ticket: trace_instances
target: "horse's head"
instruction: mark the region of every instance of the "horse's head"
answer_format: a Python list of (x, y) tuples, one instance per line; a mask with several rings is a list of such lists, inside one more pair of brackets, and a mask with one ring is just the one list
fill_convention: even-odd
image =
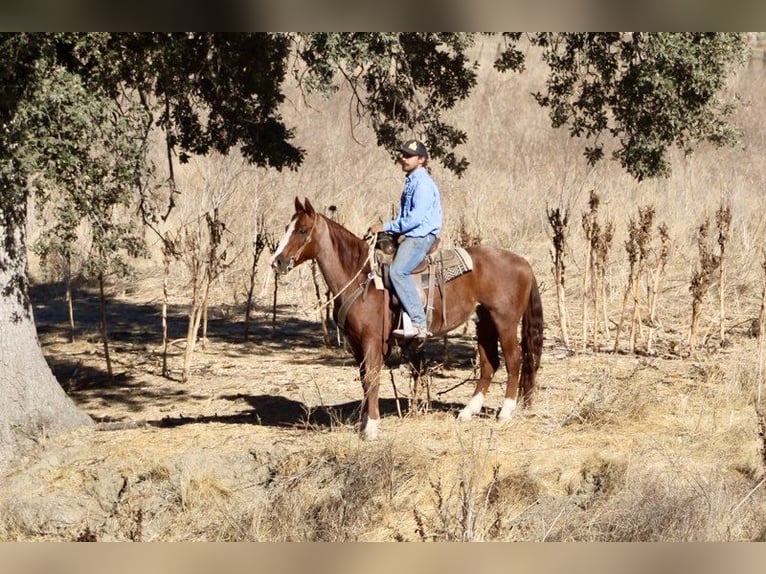
[(288, 272), (294, 267), (307, 260), (313, 259), (316, 255), (316, 243), (312, 241), (318, 216), (308, 199), (302, 204), (296, 196), (295, 203), (295, 213), (291, 219), (271, 261), (271, 265), (278, 273), (283, 274)]

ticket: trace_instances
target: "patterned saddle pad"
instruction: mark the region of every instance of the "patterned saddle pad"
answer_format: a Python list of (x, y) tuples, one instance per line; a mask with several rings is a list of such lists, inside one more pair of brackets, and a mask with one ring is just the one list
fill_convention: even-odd
[(438, 250), (433, 254), (426, 257), (429, 264), (421, 273), (428, 274), (428, 268), (433, 265), (433, 269), (437, 274), (437, 282), (448, 282), (473, 269), (473, 263), (471, 257), (464, 248), (458, 247), (457, 248), (443, 249)]

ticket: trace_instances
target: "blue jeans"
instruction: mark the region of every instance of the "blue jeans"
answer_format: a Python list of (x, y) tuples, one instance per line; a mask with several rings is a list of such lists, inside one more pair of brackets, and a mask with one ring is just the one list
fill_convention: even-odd
[(405, 237), (399, 246), (390, 268), (390, 278), (401, 304), (412, 320), (413, 325), (426, 327), (426, 315), (411, 272), (422, 262), (436, 239), (436, 235), (430, 234), (424, 237)]

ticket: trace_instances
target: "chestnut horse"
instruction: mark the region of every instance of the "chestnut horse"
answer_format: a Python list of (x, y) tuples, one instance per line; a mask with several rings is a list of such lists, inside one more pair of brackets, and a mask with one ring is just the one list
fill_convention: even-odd
[[(435, 337), (459, 327), (476, 312), (478, 319), (476, 325), (480, 363), (480, 376), (471, 399), (458, 415), (459, 420), (468, 420), (481, 409), (492, 378), (499, 365), (498, 340), (501, 345), (507, 372), (506, 393), (497, 419), (508, 420), (519, 399), (528, 404), (540, 362), (543, 338), (543, 310), (536, 279), (528, 262), (510, 251), (486, 246), (466, 247), (473, 261), (473, 270), (442, 285), (434, 295), (432, 323), (428, 327)], [(343, 329), (359, 367), (364, 394), (362, 404), (360, 432), (363, 438), (376, 438), (380, 419), (378, 396), (380, 374), (384, 357), (389, 350), (392, 327), (391, 310), (387, 307), (384, 292), (371, 285), (369, 249), (368, 243), (337, 223), (316, 212), (307, 198), (303, 204), (295, 198), (295, 211), (271, 261), (272, 268), (283, 275), (304, 261), (315, 260), (334, 299), (336, 322), (339, 309), (346, 303), (347, 309)], [(519, 321), (522, 326), (522, 338), (517, 338)], [(447, 306), (442, 306), (442, 292)]]

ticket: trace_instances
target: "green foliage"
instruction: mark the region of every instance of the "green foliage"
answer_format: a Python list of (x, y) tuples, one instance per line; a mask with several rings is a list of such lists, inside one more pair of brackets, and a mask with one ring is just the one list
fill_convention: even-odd
[(568, 125), (571, 135), (589, 140), (584, 153), (591, 165), (603, 158), (604, 152), (603, 134), (613, 136), (614, 149), (611, 156), (638, 180), (669, 174), (668, 149), (675, 146), (689, 154), (699, 142), (706, 141), (719, 146), (734, 143), (739, 134), (727, 121), (734, 107), (720, 98), (727, 78), (735, 65), (743, 61), (745, 50), (745, 34), (724, 33), (551, 33), (534, 35), (531, 42), (543, 48), (543, 56), (550, 69), (546, 92), (534, 94), (540, 105), (548, 108), (553, 128)]
[[(143, 131), (156, 124), (165, 131), (170, 149), (184, 162), (191, 154), (226, 153), (236, 147), (257, 166), (297, 169), (306, 152), (291, 143), (293, 135), (278, 111), (284, 100), (283, 84), (291, 64), (300, 85), (308, 91), (333, 92), (344, 83), (351, 87), (353, 110), (375, 130), (378, 144), (394, 152), (401, 140), (415, 136), (425, 141), (433, 157), (460, 176), (469, 165), (454, 149), (467, 141), (467, 131), (444, 120), (444, 114), (469, 95), (476, 84), (476, 65), (466, 55), (477, 34), (465, 33), (188, 33), (61, 33), (0, 35), (0, 172), (2, 225), (8, 231), (23, 223), (27, 176), (18, 154), (24, 134), (13, 121), (19, 104), (32, 95), (50, 67), (66, 70), (80, 79), (60, 87), (101, 102), (134, 102), (142, 106), (99, 112), (71, 104), (71, 117), (58, 117), (57, 124), (29, 124), (40, 154), (59, 153), (55, 160), (43, 166), (48, 181), (59, 178), (71, 194), (89, 182), (78, 177), (80, 167), (96, 180), (104, 177), (86, 144), (92, 136), (111, 145), (103, 153), (135, 157), (108, 134), (112, 130)], [(609, 148), (613, 158), (638, 180), (669, 173), (668, 150), (675, 146), (688, 153), (701, 141), (723, 146), (736, 140), (736, 131), (726, 122), (733, 107), (721, 97), (729, 73), (744, 55), (745, 35), (727, 33), (541, 33), (528, 35), (532, 44), (541, 47), (550, 72), (545, 93), (534, 94), (538, 102), (548, 109), (553, 127), (568, 126), (571, 135), (587, 140), (585, 155), (590, 163), (598, 162)], [(525, 62), (521, 33), (504, 33), (505, 46), (494, 63), (501, 71), (523, 71)], [(98, 202), (84, 202), (63, 216), (61, 235), (90, 209), (98, 209)], [(103, 193), (105, 205), (119, 205), (125, 199), (116, 191)], [(69, 149), (54, 145), (57, 136), (71, 142)], [(114, 122), (131, 122), (120, 127), (105, 120), (110, 113)], [(113, 179), (128, 180), (130, 175), (114, 173)], [(86, 136), (88, 121), (97, 129)], [(12, 242), (6, 235), (8, 254)]]
[(191, 33), (60, 34), (56, 36), (66, 57), (61, 61), (69, 69), (81, 75), (90, 86), (116, 96), (126, 89), (137, 90), (144, 104), (156, 118), (156, 123), (167, 133), (170, 146), (178, 150), (181, 161), (187, 161), (190, 154), (204, 155), (213, 150), (224, 154), (237, 145), (245, 157), (261, 167), (298, 168), (306, 152), (290, 143), (294, 133), (285, 126), (278, 109), (284, 98), (281, 88), (285, 77), (290, 45), (290, 38), (284, 34), (258, 33)]
[(92, 247), (90, 255), (85, 261), (85, 275), (92, 277), (114, 273), (124, 276), (129, 269), (123, 254), (134, 257), (143, 253), (143, 240), (133, 224), (120, 222), (116, 211), (131, 205), (135, 190), (148, 176), (150, 171), (146, 157), (146, 119), (143, 109), (126, 101), (121, 107), (114, 99), (89, 91), (80, 78), (59, 67), (55, 67), (45, 71), (37, 92), (20, 109), (17, 119), (27, 135), (22, 156), (28, 163), (28, 171), (37, 174), (33, 184), (41, 203), (55, 216), (47, 225), (36, 248), (45, 261), (55, 254), (71, 261), (82, 222), (90, 229)]
[(346, 81), (352, 89), (353, 104), (359, 117), (368, 119), (376, 134), (378, 144), (390, 150), (393, 158), (402, 140), (416, 136), (425, 142), (431, 155), (456, 174), (461, 175), (469, 165), (467, 159), (456, 155), (453, 149), (468, 140), (466, 132), (444, 121), (443, 114), (469, 95), (476, 82), (476, 64), (468, 61), (464, 51), (474, 43), (474, 35), (450, 33), (310, 33), (296, 36), (298, 52), (306, 67), (297, 77), (306, 90), (332, 93), (338, 89), (338, 82)]
[[(3, 232), (2, 242), (5, 254), (12, 258), (16, 256), (17, 245), (14, 236), (15, 229), (25, 221), (26, 213), (25, 189), (26, 175), (17, 154), (24, 133), (13, 123), (19, 105), (34, 89), (35, 67), (39, 57), (39, 50), (26, 34), (0, 34), (0, 231)], [(7, 263), (4, 258), (0, 258), (0, 270), (4, 269)]]

